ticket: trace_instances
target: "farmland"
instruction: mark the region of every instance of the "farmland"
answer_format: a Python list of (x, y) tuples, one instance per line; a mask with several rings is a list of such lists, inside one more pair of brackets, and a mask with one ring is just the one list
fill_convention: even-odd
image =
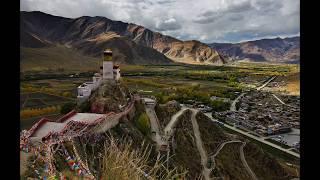
[(49, 106), (60, 105), (62, 104), (73, 100), (72, 98), (68, 98), (55, 95), (48, 94), (39, 92), (33, 92), (29, 93), (22, 93), (20, 96), (20, 107), (21, 109), (34, 108), (41, 108)]
[(77, 86), (83, 82), (90, 80), (87, 78), (76, 78), (72, 79), (45, 79), (26, 81), (21, 81), (20, 94), (20, 120), (21, 128), (29, 128), (36, 122), (43, 117), (47, 117), (50, 119), (54, 120), (61, 116), (60, 111), (61, 107), (66, 103), (71, 102), (75, 102), (76, 98), (77, 90)]
[(124, 75), (123, 81), (128, 87), (137, 91), (148, 91), (150, 94), (155, 95), (161, 93), (168, 96), (183, 92), (186, 90), (193, 90), (196, 94), (207, 97), (214, 96), (223, 97), (233, 99), (237, 96), (234, 93), (253, 88), (260, 84), (271, 76), (277, 76), (280, 78), (284, 78), (300, 71), (298, 65), (277, 65), (257, 63), (239, 63), (235, 67), (234, 65), (222, 66), (212, 66), (190, 65), (167, 65), (123, 66), (121, 68), (122, 75)]
[[(156, 96), (161, 104), (171, 100), (177, 100), (181, 102), (190, 99), (198, 100), (208, 104), (212, 103), (209, 97), (214, 96), (228, 98), (234, 100), (238, 93), (244, 90), (253, 88), (270, 77), (276, 75), (282, 80), (299, 72), (299, 66), (295, 65), (273, 65), (254, 63), (238, 63), (237, 65), (217, 66), (189, 65), (180, 64), (172, 65), (121, 65), (122, 84), (128, 87), (133, 91), (140, 93), (144, 93)], [(67, 102), (75, 102), (77, 93), (77, 86), (87, 81), (91, 81), (92, 72), (82, 72), (73, 78), (74, 72), (60, 71), (29, 71), (22, 74), (20, 101), (20, 105), (21, 111), (28, 109), (40, 109), (54, 106), (57, 109)], [(56, 111), (40, 116), (35, 116), (22, 119), (22, 121), (36, 121), (31, 118), (46, 116), (54, 114), (60, 114)], [(228, 107), (226, 103), (223, 107)]]

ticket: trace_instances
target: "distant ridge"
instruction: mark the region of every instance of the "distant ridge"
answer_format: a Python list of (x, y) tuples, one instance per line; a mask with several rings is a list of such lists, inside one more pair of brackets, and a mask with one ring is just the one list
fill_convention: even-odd
[(252, 61), (267, 62), (290, 63), (300, 63), (300, 37), (299, 36), (295, 37), (285, 38), (264, 39), (252, 41), (243, 42), (239, 43), (215, 43), (207, 44), (211, 47), (214, 48), (221, 54), (228, 57), (232, 60), (242, 60), (246, 59)]

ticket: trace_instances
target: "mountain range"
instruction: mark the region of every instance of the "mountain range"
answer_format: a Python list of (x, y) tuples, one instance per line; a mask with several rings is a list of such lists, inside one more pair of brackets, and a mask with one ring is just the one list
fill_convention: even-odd
[(229, 59), (234, 60), (244, 60), (264, 62), (288, 63), (300, 63), (300, 37), (291, 37), (289, 38), (284, 38), (264, 39), (239, 43), (231, 44), (233, 43), (215, 43), (207, 44), (211, 47), (217, 50), (221, 55), (229, 57)]
[[(249, 59), (254, 61), (279, 62), (294, 62), (299, 61), (300, 55), (299, 51), (300, 47), (299, 41), (299, 37), (294, 38), (261, 40), (234, 44), (222, 43), (215, 43), (207, 44), (194, 40), (184, 41), (152, 31), (142, 26), (134, 24), (111, 20), (107, 18), (98, 16), (94, 17), (84, 16), (75, 19), (56, 16), (37, 11), (30, 12), (20, 11), (20, 46), (21, 54), (20, 63), (23, 69), (29, 69), (34, 66), (39, 69), (44, 68), (58, 68), (71, 62), (73, 68), (88, 67), (98, 66), (96, 61), (101, 58), (101, 52), (107, 48), (111, 48), (114, 53), (114, 60), (119, 63), (124, 64), (170, 64), (175, 62), (193, 64), (202, 64), (219, 65), (224, 64), (231, 60)], [(90, 63), (86, 62), (89, 57)], [(60, 60), (65, 63), (56, 62)], [(69, 54), (77, 54), (72, 56)]]
[(114, 60), (120, 63), (131, 64), (165, 64), (175, 62), (217, 64), (221, 64), (225, 63), (220, 55), (216, 51), (205, 44), (198, 41), (182, 41), (169, 36), (166, 36), (138, 25), (119, 21), (113, 21), (104, 17), (91, 17), (85, 16), (73, 19), (55, 16), (36, 11), (32, 12), (21, 12), (20, 19), (20, 46), (23, 52), (27, 48), (43, 48), (59, 46), (76, 50), (84, 55), (94, 57), (100, 57), (102, 51), (106, 48), (111, 48), (114, 53)]

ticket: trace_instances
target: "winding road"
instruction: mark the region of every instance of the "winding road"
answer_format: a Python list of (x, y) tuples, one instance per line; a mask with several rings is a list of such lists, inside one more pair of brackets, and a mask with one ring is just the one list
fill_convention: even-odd
[(242, 162), (248, 173), (249, 173), (253, 180), (258, 180), (258, 179), (255, 174), (249, 166), (245, 158), (244, 152), (243, 149), (246, 144), (246, 142), (243, 142), (243, 143), (240, 148), (240, 157)]
[(215, 158), (220, 152), (226, 144), (235, 143), (240, 143), (243, 141), (237, 140), (231, 140), (233, 141), (228, 141), (221, 144), (219, 146), (216, 152), (211, 157), (210, 155), (210, 159), (211, 159), (213, 164), (211, 168), (212, 168), (213, 171), (215, 168)]
[(232, 103), (230, 107), (230, 111), (236, 111), (236, 104), (239, 100), (239, 99), (243, 97), (246, 93), (241, 93)]
[(191, 119), (192, 124), (195, 138), (196, 142), (196, 145), (200, 155), (201, 161), (201, 163), (203, 167), (203, 172), (202, 170), (203, 175), (206, 180), (210, 180), (210, 175), (211, 169), (207, 168), (208, 159), (207, 154), (203, 146), (203, 143), (201, 138), (198, 124), (196, 119), (196, 115), (198, 111), (194, 109), (191, 109), (192, 112)]
[(146, 112), (150, 120), (151, 130), (153, 132), (155, 132), (155, 134), (152, 134), (152, 139), (156, 142), (159, 147), (166, 142), (162, 141), (160, 134), (162, 133), (160, 133), (159, 122), (157, 116), (154, 110), (154, 107), (150, 105), (146, 105)]
[[(201, 163), (203, 167), (202, 173), (204, 177), (206, 180), (210, 180), (210, 174), (215, 168), (215, 158), (220, 152), (226, 144), (235, 143), (244, 143), (240, 148), (240, 155), (241, 160), (248, 172), (252, 177), (254, 180), (258, 180), (257, 179), (253, 171), (251, 170), (244, 157), (243, 148), (245, 144), (245, 143), (241, 141), (239, 140), (233, 140), (225, 142), (219, 145), (218, 149), (216, 151), (213, 155), (209, 157), (213, 163), (210, 168), (207, 167), (208, 161), (208, 155), (205, 149), (202, 141), (198, 123), (196, 118), (196, 114), (197, 114), (199, 110), (192, 108), (182, 107), (180, 111), (173, 115), (170, 121), (165, 128), (166, 139), (168, 140), (170, 136), (171, 136), (173, 132), (172, 130), (177, 123), (178, 122), (178, 118), (188, 109), (192, 111), (191, 120), (197, 148), (200, 155), (201, 161)], [(209, 117), (212, 121), (218, 121), (210, 117), (210, 113), (205, 113), (205, 115)]]
[(167, 125), (164, 130), (165, 134), (165, 135), (170, 137), (172, 134), (173, 133), (172, 130), (174, 128), (178, 121), (177, 121), (179, 116), (181, 116), (187, 108), (186, 107), (182, 107), (177, 113), (172, 116), (170, 121)]

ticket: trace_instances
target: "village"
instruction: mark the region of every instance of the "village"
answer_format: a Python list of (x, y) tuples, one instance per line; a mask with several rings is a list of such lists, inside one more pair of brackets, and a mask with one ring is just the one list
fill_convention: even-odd
[(240, 99), (236, 106), (237, 111), (230, 110), (221, 112), (212, 112), (213, 117), (218, 119), (228, 124), (236, 127), (245, 131), (248, 131), (252, 134), (259, 137), (269, 138), (281, 144), (290, 146), (294, 148), (299, 149), (299, 138), (293, 138), (297, 140), (287, 140), (283, 138), (282, 134), (298, 134), (295, 132), (300, 130), (300, 109), (298, 108), (300, 103), (299, 99), (295, 97), (285, 97), (287, 104), (283, 104), (277, 100), (277, 96), (268, 92), (261, 92), (251, 91)]

